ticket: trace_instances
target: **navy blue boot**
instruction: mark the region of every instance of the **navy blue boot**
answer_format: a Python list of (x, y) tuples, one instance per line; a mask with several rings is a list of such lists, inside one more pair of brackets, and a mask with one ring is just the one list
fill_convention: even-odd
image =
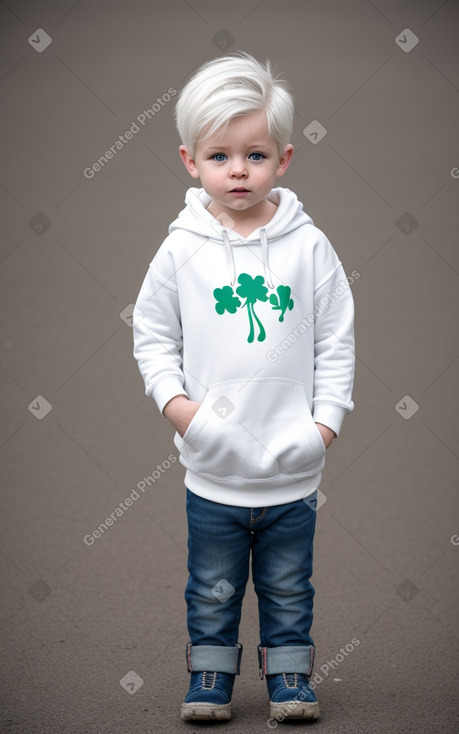
[[(312, 689), (309, 684), (309, 677), (312, 672), (314, 660), (314, 647), (310, 645), (269, 647), (258, 645), (258, 652), (261, 678), (266, 677), (270, 703), (270, 718), (279, 722), (288, 719), (319, 719), (319, 705)], [(283, 672), (288, 670), (297, 672)]]
[(313, 691), (309, 685), (309, 680), (306, 675), (297, 673), (284, 673), (280, 674), (266, 675), (268, 689), (270, 700), (270, 717), (279, 721), (286, 719), (319, 719), (319, 705)]
[(189, 643), (187, 647), (187, 666), (191, 676), (189, 690), (181, 709), (181, 718), (185, 720), (231, 720), (231, 700), (235, 676), (240, 674), (240, 663), (242, 652), (242, 645), (238, 644), (230, 647), (206, 645), (196, 646)]
[(191, 678), (189, 690), (181, 709), (181, 718), (185, 720), (231, 720), (231, 699), (235, 675), (227, 673), (200, 671), (191, 673)]

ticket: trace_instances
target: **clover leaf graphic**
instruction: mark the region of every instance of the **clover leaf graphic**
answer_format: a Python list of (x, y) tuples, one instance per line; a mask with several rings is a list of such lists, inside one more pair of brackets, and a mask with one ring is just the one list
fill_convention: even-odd
[[(215, 309), (218, 314), (222, 315), (226, 312), (234, 315), (239, 307), (247, 309), (249, 321), (249, 334), (247, 340), (251, 344), (255, 339), (255, 325), (259, 326), (257, 339), (260, 343), (266, 339), (266, 331), (255, 310), (255, 303), (268, 301), (268, 289), (265, 284), (265, 278), (260, 275), (253, 277), (246, 273), (241, 273), (238, 278), (239, 285), (234, 293), (233, 287), (228, 285), (216, 289), (212, 292), (216, 300)], [(279, 285), (276, 290), (277, 294), (271, 292), (269, 299), (272, 309), (280, 311), (279, 321), (283, 322), (286, 311), (293, 309), (294, 303), (291, 297), (291, 290), (289, 286)], [(240, 298), (245, 299), (243, 304)]]
[(225, 286), (222, 288), (217, 288), (212, 292), (217, 302), (215, 306), (216, 311), (221, 315), (226, 311), (230, 313), (235, 313), (237, 309), (241, 304), (240, 299), (235, 296), (231, 287), (232, 286)]
[(294, 305), (293, 299), (291, 299), (291, 288), (288, 286), (281, 285), (276, 288), (278, 295), (277, 297), (273, 292), (270, 296), (270, 302), (272, 305), (273, 310), (280, 310), (279, 321), (282, 322), (284, 321), (284, 315), (287, 310), (292, 310)]
[(254, 325), (254, 319), (259, 327), (258, 341), (264, 341), (266, 337), (266, 333), (264, 328), (254, 309), (254, 304), (258, 301), (266, 302), (268, 299), (268, 288), (262, 284), (265, 282), (263, 277), (259, 275), (254, 278), (246, 273), (242, 273), (238, 278), (240, 285), (236, 290), (237, 294), (246, 300), (242, 307), (247, 307), (250, 329), (247, 341), (250, 343), (254, 341), (255, 334)]

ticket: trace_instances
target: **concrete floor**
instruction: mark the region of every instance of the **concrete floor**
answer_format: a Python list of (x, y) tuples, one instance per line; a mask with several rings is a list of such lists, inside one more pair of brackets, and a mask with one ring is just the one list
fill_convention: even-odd
[[(1, 622), (1, 731), (10, 734), (163, 734), (207, 731), (269, 733), (267, 692), (257, 670), (257, 606), (252, 588), (246, 593), (240, 635), (244, 648), (242, 673), (235, 686), (233, 721), (216, 725), (182, 723), (178, 711), (188, 684), (184, 655), (187, 635), (183, 593), (186, 580), (186, 531), (183, 478), (170, 428), (145, 393), (132, 353), (131, 309), (149, 263), (192, 184), (178, 156), (170, 88), (178, 90), (196, 65), (225, 51), (246, 50), (263, 59), (269, 57), (291, 83), (296, 97), (295, 158), (282, 184), (295, 191), (309, 214), (334, 244), (348, 273), (360, 274), (352, 286), (356, 305), (357, 364), (354, 411), (330, 451), (321, 489), (328, 499), (318, 511), (314, 583), (317, 692), (323, 717), (316, 723), (279, 724), (280, 729), (338, 734), (449, 733), (458, 731), (458, 614), (457, 569), (459, 557), (457, 377), (459, 126), (457, 39), (459, 8), (455, 0), (367, 0), (190, 2), (9, 0), (0, 3), (3, 50), (0, 78), (3, 105), (0, 203), (2, 207), (0, 380), (3, 402), (0, 447), (2, 506), (0, 522)], [(91, 545), (87, 538), (145, 477), (159, 475), (152, 485)], [(99, 171), (93, 165), (121, 136), (126, 141)], [(316, 120), (327, 132), (317, 143), (307, 136)]]

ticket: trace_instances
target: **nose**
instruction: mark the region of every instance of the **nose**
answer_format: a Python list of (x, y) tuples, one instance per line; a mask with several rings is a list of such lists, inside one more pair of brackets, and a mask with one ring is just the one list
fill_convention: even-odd
[(243, 178), (247, 177), (247, 170), (242, 159), (234, 159), (231, 169), (230, 174), (232, 178)]

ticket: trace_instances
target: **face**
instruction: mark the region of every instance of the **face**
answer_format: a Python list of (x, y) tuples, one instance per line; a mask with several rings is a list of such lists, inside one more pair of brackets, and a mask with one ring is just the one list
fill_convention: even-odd
[(180, 147), (180, 154), (187, 169), (194, 178), (200, 178), (202, 186), (212, 199), (209, 209), (214, 216), (224, 211), (237, 221), (252, 216), (262, 215), (267, 205), (266, 197), (274, 186), (276, 178), (283, 175), (287, 169), (293, 154), (293, 145), (287, 145), (280, 157), (276, 142), (269, 135), (266, 114), (264, 110), (233, 118), (223, 132), (218, 130), (197, 145), (193, 159), (184, 145)]

